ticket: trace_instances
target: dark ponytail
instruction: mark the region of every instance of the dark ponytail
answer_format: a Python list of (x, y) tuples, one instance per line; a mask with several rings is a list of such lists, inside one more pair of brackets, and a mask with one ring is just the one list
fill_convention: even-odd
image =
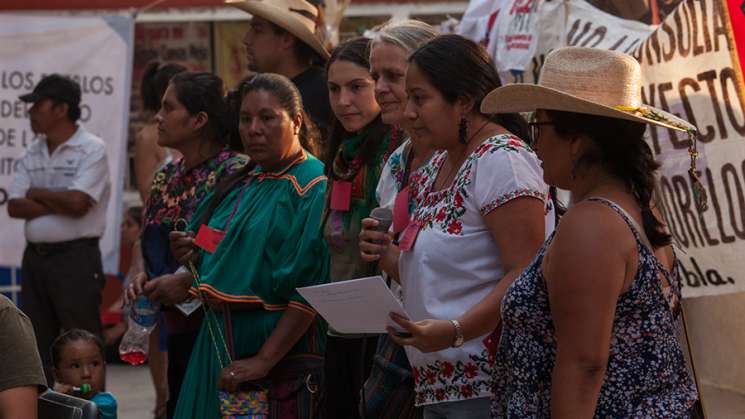
[(161, 106), (161, 99), (172, 77), (175, 75), (186, 71), (186, 67), (173, 63), (167, 63), (163, 64), (157, 61), (151, 61), (146, 67), (142, 76), (140, 86), (140, 93), (144, 109), (152, 113), (157, 113)]
[(203, 129), (202, 136), (221, 145), (226, 145), (230, 131), (230, 126), (228, 105), (223, 97), (223, 81), (219, 77), (207, 72), (183, 72), (174, 76), (170, 82), (174, 89), (178, 100), (186, 109), (189, 114), (193, 116), (203, 112), (208, 116), (208, 121)]
[(88, 331), (80, 329), (70, 329), (63, 333), (54, 340), (50, 348), (50, 353), (52, 365), (55, 368), (60, 368), (62, 360), (62, 353), (65, 347), (70, 343), (80, 341), (85, 341), (94, 343), (98, 349), (103, 359), (105, 359), (105, 349), (102, 340), (97, 336)]
[(254, 76), (242, 83), (241, 90), (241, 94), (243, 98), (250, 92), (260, 90), (266, 91), (276, 97), (281, 106), (288, 114), (292, 118), (300, 114), (302, 118), (302, 122), (299, 132), (299, 139), (303, 148), (315, 156), (318, 156), (320, 152), (320, 134), (318, 129), (304, 110), (301, 94), (293, 82), (284, 76), (278, 74), (268, 73), (262, 73)]
[(671, 235), (666, 231), (665, 226), (653, 213), (651, 205), (655, 187), (654, 173), (660, 166), (654, 159), (652, 152), (644, 137), (646, 124), (614, 118), (548, 110), (547, 113), (553, 124), (554, 129), (559, 136), (569, 138), (579, 135), (586, 135), (594, 141), (595, 149), (582, 156), (576, 164), (583, 165), (600, 164), (618, 178), (624, 181), (640, 206), (644, 231), (652, 246), (657, 248), (671, 244)]
[[(304, 110), (300, 93), (292, 81), (281, 75), (270, 73), (260, 73), (243, 80), (239, 85), (241, 102), (249, 92), (261, 90), (272, 94), (291, 118), (301, 114), (302, 122), (298, 135), (301, 146), (311, 154), (316, 155), (319, 151), (319, 131)], [(214, 194), (206, 212), (202, 216), (199, 225), (208, 223), (214, 211), (227, 194), (249, 175), (256, 166), (254, 161), (250, 160), (248, 164), (229, 177), (224, 179), (215, 186)], [(232, 105), (240, 108), (240, 103)]]
[[(473, 99), (475, 112), (480, 113), (481, 104), (485, 96), (493, 90), (501, 86), (501, 81), (493, 63), (484, 47), (464, 37), (457, 35), (448, 34), (439, 36), (428, 42), (412, 53), (409, 59), (427, 78), (432, 86), (439, 91), (448, 103), (454, 103), (459, 97), (467, 97)], [(520, 138), (528, 144), (530, 140), (527, 122), (521, 115), (516, 113), (490, 115), (482, 114)]]

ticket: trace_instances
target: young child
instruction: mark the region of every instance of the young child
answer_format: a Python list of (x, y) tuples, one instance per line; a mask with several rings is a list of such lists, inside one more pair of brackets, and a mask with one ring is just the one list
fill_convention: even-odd
[(87, 331), (79, 329), (71, 329), (59, 336), (53, 343), (51, 349), (51, 356), (55, 381), (54, 391), (88, 399), (92, 401), (97, 405), (100, 419), (117, 419), (117, 402), (112, 394), (104, 391), (105, 375), (104, 347), (102, 342), (98, 337)]

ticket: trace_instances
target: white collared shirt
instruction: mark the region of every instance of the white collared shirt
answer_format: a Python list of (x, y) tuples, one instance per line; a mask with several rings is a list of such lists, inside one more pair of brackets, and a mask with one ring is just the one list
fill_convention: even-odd
[(110, 195), (110, 186), (109, 173), (105, 143), (79, 125), (77, 131), (64, 143), (57, 147), (50, 157), (45, 137), (31, 144), (18, 163), (14, 179), (9, 191), (9, 199), (24, 198), (29, 188), (44, 188), (54, 191), (75, 190), (83, 192), (90, 196), (96, 203), (83, 217), (76, 218), (55, 214), (38, 217), (25, 222), (25, 233), (27, 241), (35, 243), (52, 243), (84, 238), (98, 238), (104, 234), (106, 212)]

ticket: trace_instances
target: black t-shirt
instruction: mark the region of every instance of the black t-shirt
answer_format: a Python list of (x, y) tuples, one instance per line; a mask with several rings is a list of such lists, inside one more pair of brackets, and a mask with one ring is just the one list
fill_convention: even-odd
[(309, 68), (292, 79), (302, 96), (304, 108), (314, 122), (320, 129), (322, 138), (326, 138), (331, 118), (331, 111), (329, 101), (326, 78), (324, 69), (316, 66)]

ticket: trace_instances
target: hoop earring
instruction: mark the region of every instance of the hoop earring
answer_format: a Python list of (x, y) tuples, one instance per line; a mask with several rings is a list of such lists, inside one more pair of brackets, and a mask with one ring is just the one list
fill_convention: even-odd
[(467, 144), (468, 140), (468, 121), (463, 117), (461, 117), (459, 122), (458, 129), (458, 139), (461, 144)]

